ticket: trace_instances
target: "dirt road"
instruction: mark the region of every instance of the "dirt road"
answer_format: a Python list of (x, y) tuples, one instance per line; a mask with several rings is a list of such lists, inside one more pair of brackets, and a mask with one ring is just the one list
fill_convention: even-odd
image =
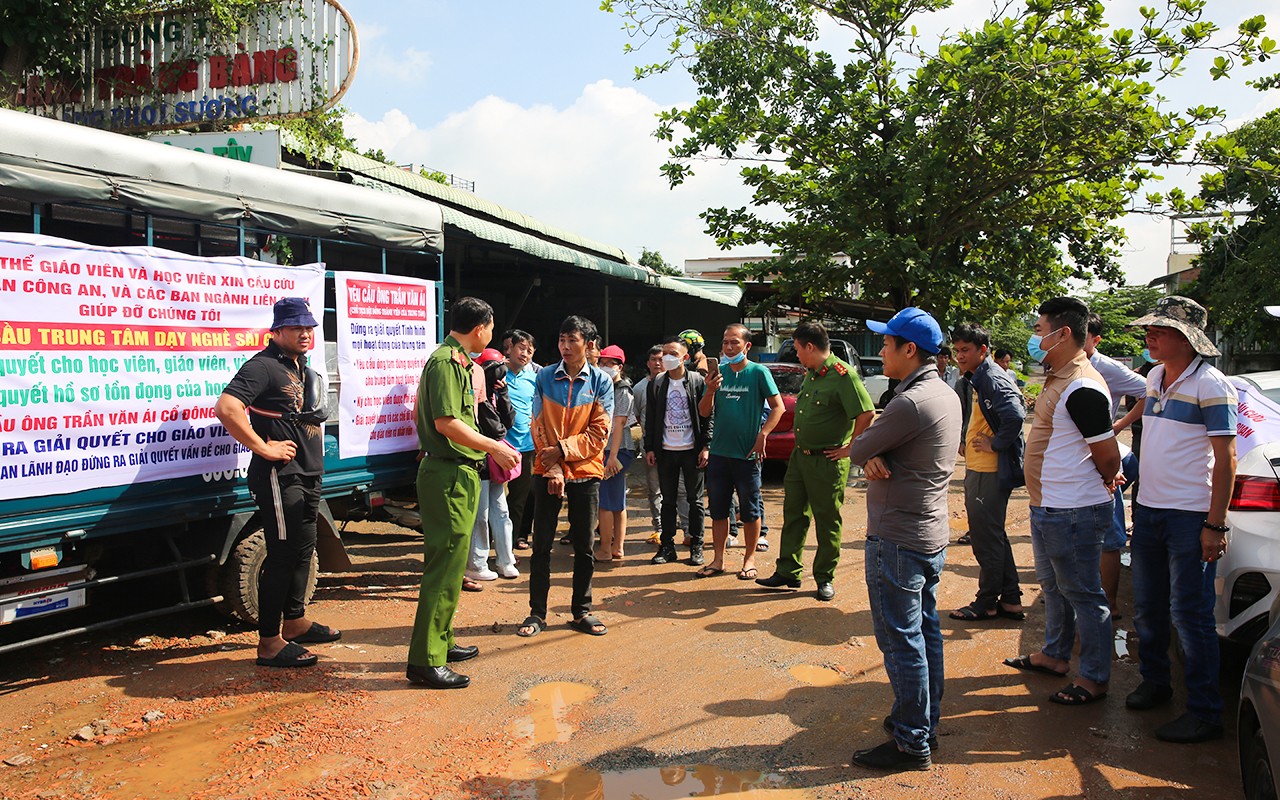
[[(631, 544), (624, 562), (597, 570), (596, 611), (611, 631), (598, 639), (568, 629), (568, 547), (556, 547), (550, 630), (527, 641), (513, 634), (527, 610), (527, 577), (487, 584), (482, 594), (465, 594), (455, 623), (460, 643), (479, 645), (482, 657), (461, 666), (474, 682), (463, 692), (411, 689), (402, 676), (421, 563), (421, 537), (403, 529), (370, 525), (350, 528), (345, 537), (359, 571), (321, 577), (313, 617), (344, 629), (342, 642), (318, 647), (320, 667), (294, 672), (253, 667), (255, 634), (209, 615), (190, 614), (6, 656), (0, 667), (0, 761), (0, 796), (19, 798), (479, 797), (534, 798), (667, 798), (719, 795), (764, 798), (891, 797), (895, 798), (1234, 797), (1240, 794), (1232, 725), (1239, 665), (1223, 668), (1229, 738), (1197, 747), (1162, 744), (1150, 732), (1175, 714), (1171, 708), (1139, 715), (1125, 710), (1122, 698), (1140, 681), (1125, 629), (1132, 615), (1126, 599), (1118, 625), (1111, 697), (1099, 705), (1065, 709), (1046, 700), (1065, 681), (1005, 669), (1000, 659), (1035, 650), (1042, 643), (1042, 615), (1031, 565), (1025, 492), (1014, 493), (1009, 524), (1028, 595), (1029, 621), (966, 625), (943, 619), (947, 676), (939, 750), (933, 771), (885, 776), (849, 766), (850, 752), (884, 740), (880, 725), (892, 702), (866, 604), (862, 550), (865, 520), (862, 489), (852, 487), (844, 510), (845, 542), (833, 603), (815, 601), (811, 578), (799, 592), (769, 592), (727, 574), (696, 582), (685, 563), (652, 566), (634, 491)], [(978, 571), (970, 548), (953, 544), (939, 595), (944, 613), (971, 600)], [(766, 488), (767, 522), (780, 530), (781, 486), (775, 477)], [(957, 537), (965, 528), (959, 472), (952, 486), (953, 527)], [(772, 573), (773, 553), (760, 557), (761, 575)], [(741, 549), (730, 551), (729, 566), (740, 564)]]

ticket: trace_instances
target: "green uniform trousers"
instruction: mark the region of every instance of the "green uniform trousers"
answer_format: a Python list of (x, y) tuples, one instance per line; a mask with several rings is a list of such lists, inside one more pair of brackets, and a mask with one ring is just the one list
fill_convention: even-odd
[(459, 600), (464, 572), (470, 548), (471, 535), (477, 515), (480, 490), (479, 474), (474, 468), (438, 459), (424, 458), (419, 465), (416, 483), (424, 534), (424, 559), (419, 601), (409, 648), (408, 663), (413, 666), (445, 666), (447, 652), (454, 644), (452, 622)]
[(832, 581), (839, 562), (842, 534), (841, 507), (844, 501), (850, 461), (846, 458), (833, 462), (824, 455), (806, 455), (798, 448), (792, 451), (784, 481), (783, 525), (775, 569), (778, 575), (798, 581), (802, 573), (802, 554), (809, 527), (811, 514), (816, 528), (817, 551), (813, 564), (813, 576), (819, 583)]

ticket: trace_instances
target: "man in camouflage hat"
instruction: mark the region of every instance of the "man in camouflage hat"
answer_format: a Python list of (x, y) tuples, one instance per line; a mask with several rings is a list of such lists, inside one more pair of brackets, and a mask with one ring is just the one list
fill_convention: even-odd
[(1130, 710), (1150, 710), (1172, 699), (1169, 649), (1171, 621), (1184, 653), (1187, 713), (1155, 730), (1158, 738), (1169, 742), (1194, 743), (1222, 737), (1222, 701), (1219, 690), (1219, 652), (1214, 620), (1216, 562), (1226, 553), (1227, 537), (1226, 513), (1235, 478), (1235, 442), (1238, 396), (1235, 388), (1220, 371), (1203, 360), (1221, 355), (1205, 333), (1206, 309), (1186, 297), (1162, 297), (1154, 310), (1129, 325), (1144, 328), (1150, 354), (1161, 362), (1148, 376), (1139, 469), (1142, 477), (1133, 509), (1134, 530), (1131, 544), (1135, 616), (1142, 682), (1125, 700)]

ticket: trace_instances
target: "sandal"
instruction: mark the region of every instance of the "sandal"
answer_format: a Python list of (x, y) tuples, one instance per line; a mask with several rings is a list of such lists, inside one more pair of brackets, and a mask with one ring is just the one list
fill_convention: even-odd
[(1095, 694), (1084, 687), (1074, 684), (1070, 684), (1049, 697), (1050, 701), (1058, 704), (1074, 706), (1085, 705), (1104, 699), (1107, 695), (1106, 691)]
[(468, 578), (464, 578), (461, 587), (463, 591), (470, 592), (480, 592), (484, 590), (481, 584)]
[(754, 567), (749, 568), (744, 568), (737, 573), (737, 578), (740, 580), (752, 580), (758, 577), (758, 570)]
[(996, 611), (996, 616), (1003, 619), (1018, 621), (1026, 621), (1026, 611), (1012, 611), (1007, 609), (1001, 604), (997, 604)]
[(1030, 655), (1025, 655), (1015, 658), (1002, 660), (1004, 665), (1025, 671), (1047, 674), (1058, 677), (1062, 677), (1066, 675), (1067, 671), (1058, 671), (1051, 668), (1036, 664), (1031, 661)]
[(955, 540), (956, 544), (968, 545), (972, 545), (971, 534), (968, 530), (966, 532)]
[(299, 644), (317, 644), (334, 642), (341, 639), (341, 632), (320, 624), (313, 622), (308, 630), (298, 636), (290, 638), (286, 637), (286, 641), (295, 642)]
[(294, 668), (315, 666), (319, 658), (295, 642), (288, 642), (276, 655), (270, 658), (258, 657), (255, 664), (259, 666), (281, 668)]
[(581, 632), (594, 636), (604, 636), (609, 630), (598, 619), (591, 615), (587, 615), (573, 620), (567, 624), (571, 627)]
[(1000, 618), (1000, 614), (996, 611), (989, 613), (977, 608), (975, 604), (971, 604), (951, 612), (947, 615), (952, 619), (970, 622), (987, 622), (996, 620)]
[(568, 545), (572, 544), (572, 540), (570, 534), (565, 534), (559, 539), (559, 543), (563, 545)]
[(723, 574), (726, 570), (708, 565), (702, 567), (694, 573), (695, 578), (707, 578)]
[(513, 546), (515, 550), (530, 550), (530, 545), (527, 539), (521, 538), (517, 539)]
[[(546, 629), (546, 625), (545, 621), (535, 616), (529, 615), (517, 629), (516, 635), (527, 638), (535, 636)], [(530, 629), (527, 633), (524, 629)]]
[(756, 552), (767, 552), (769, 549), (769, 545), (768, 540), (760, 539), (756, 546)]

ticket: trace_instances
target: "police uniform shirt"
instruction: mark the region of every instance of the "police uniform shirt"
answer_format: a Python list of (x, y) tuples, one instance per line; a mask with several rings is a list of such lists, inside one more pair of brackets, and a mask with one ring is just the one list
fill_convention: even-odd
[(476, 398), (472, 375), (472, 361), (465, 349), (453, 336), (449, 336), (428, 358), (422, 374), (417, 393), (416, 419), (420, 447), (430, 457), (459, 460), (475, 461), (484, 458), (484, 452), (458, 444), (436, 430), (434, 419), (452, 416), (478, 432), (475, 410)]
[(875, 408), (872, 401), (861, 381), (849, 365), (833, 355), (829, 356), (818, 370), (808, 370), (795, 403), (794, 412), (795, 447), (802, 450), (816, 450), (843, 445), (850, 440), (856, 417)]
[[(295, 359), (282, 351), (273, 341), (244, 364), (223, 391), (251, 408), (278, 413), (301, 412), (304, 403), (306, 356)], [(265, 441), (293, 441), (296, 446), (295, 457), (286, 463), (269, 461), (255, 454), (250, 462), (250, 470), (254, 471), (276, 466), (279, 475), (318, 475), (323, 473), (323, 426), (293, 422), (256, 413), (249, 410), (251, 428)]]

